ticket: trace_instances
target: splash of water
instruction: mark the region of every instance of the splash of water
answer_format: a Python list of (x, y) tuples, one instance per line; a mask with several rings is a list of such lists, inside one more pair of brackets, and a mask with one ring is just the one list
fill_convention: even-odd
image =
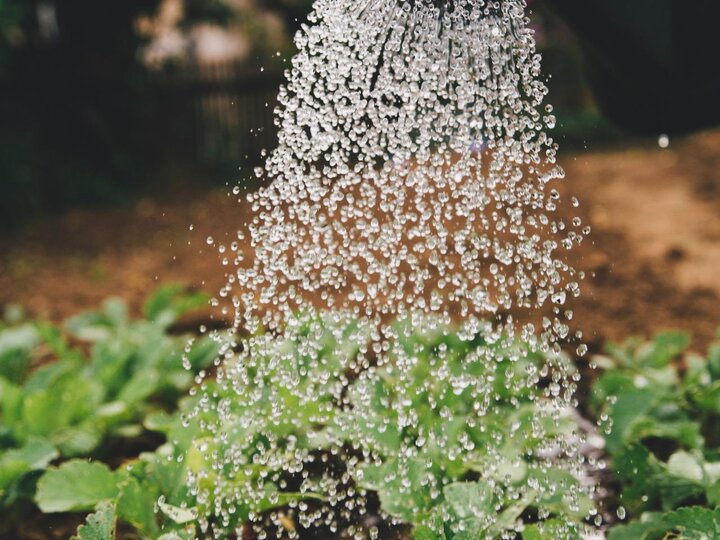
[[(570, 336), (566, 298), (578, 295), (582, 275), (567, 262), (567, 254), (588, 232), (577, 217), (567, 223), (557, 215), (561, 196), (554, 184), (565, 176), (556, 159), (557, 145), (547, 133), (555, 124), (551, 106), (543, 104), (547, 92), (522, 0), (489, 1), (317, 0), (308, 25), (295, 38), (298, 50), (279, 96), (279, 145), (256, 172), (268, 185), (246, 199), (255, 217), (237, 236), (252, 247), (243, 253), (238, 243), (219, 246), (232, 270), (221, 293), (234, 317), (234, 330), (223, 336), (215, 389), (202, 396), (195, 415), (214, 410), (219, 418), (205, 424), (211, 465), (191, 477), (191, 486), (207, 513), (226, 517), (204, 525), (221, 537), (244, 501), (285, 503), (296, 523), (339, 529), (367, 511), (368, 494), (392, 482), (409, 500), (383, 503), (388, 521), (411, 521), (436, 532), (449, 524), (458, 535), (467, 524), (450, 501), (446, 479), (453, 475), (437, 465), (446, 458), (468, 468), (459, 478), (479, 478), (491, 507), (471, 509), (481, 528), (510, 538), (523, 527), (518, 515), (499, 523), (506, 510), (538, 491), (537, 517), (559, 514), (551, 500), (560, 493), (570, 508), (579, 508), (582, 488), (571, 487), (567, 480), (583, 468), (577, 438), (558, 433), (578, 379), (560, 347)], [(281, 528), (284, 516), (254, 504), (247, 513), (262, 538), (270, 521)], [(522, 454), (508, 454), (508, 449), (525, 438), (540, 442)], [(412, 499), (419, 485), (428, 490), (428, 501)], [(492, 434), (496, 422), (512, 422), (511, 429)], [(226, 471), (234, 480), (225, 483), (213, 471)], [(373, 533), (351, 527), (356, 538)]]

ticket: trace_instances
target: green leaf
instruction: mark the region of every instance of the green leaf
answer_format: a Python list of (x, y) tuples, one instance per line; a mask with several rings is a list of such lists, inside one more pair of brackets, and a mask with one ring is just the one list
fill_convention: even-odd
[[(652, 482), (657, 475), (664, 473), (662, 466), (654, 456), (642, 444), (633, 444), (614, 458), (614, 468), (620, 480), (624, 482), (623, 499), (624, 505), (633, 511), (642, 510), (655, 502), (659, 495)], [(648, 498), (645, 502), (642, 497)]]
[(430, 527), (426, 525), (419, 525), (414, 528), (412, 532), (412, 536), (413, 540), (446, 540), (446, 535), (442, 532), (439, 533)]
[(64, 324), (67, 331), (79, 339), (95, 343), (109, 339), (113, 332), (114, 323), (103, 313), (89, 312), (71, 318)]
[(188, 359), (192, 367), (193, 371), (197, 372), (210, 366), (217, 356), (219, 347), (217, 343), (209, 337), (206, 336), (194, 342), (188, 355)]
[(705, 540), (711, 538), (720, 538), (720, 508), (713, 510), (697, 507), (688, 507), (679, 509), (666, 515), (663, 520), (666, 523), (679, 531), (683, 536), (689, 540)]
[(637, 422), (645, 420), (655, 404), (662, 398), (662, 391), (652, 387), (628, 389), (617, 395), (615, 404), (611, 407), (610, 416), (613, 421), (611, 433), (606, 436), (607, 449), (612, 454), (616, 454), (626, 447), (629, 442), (637, 441), (637, 433), (634, 428)]
[(127, 324), (128, 320), (128, 316), (126, 303), (121, 298), (109, 298), (103, 302), (103, 313), (116, 327), (121, 327)]
[(87, 511), (103, 500), (114, 500), (118, 494), (117, 480), (115, 474), (104, 464), (79, 460), (71, 460), (56, 468), (51, 468), (40, 479), (37, 487), (36, 502), (42, 511), (46, 513), (74, 511)]
[[(715, 343), (708, 349), (707, 360), (707, 367), (713, 381), (717, 381), (720, 380), (720, 343)], [(720, 329), (719, 332), (720, 335)]]
[(153, 486), (172, 504), (187, 500), (189, 489), (187, 483), (185, 466), (174, 459), (168, 459), (168, 455), (172, 452), (172, 448), (168, 445), (164, 445), (153, 453), (142, 454), (140, 462), (144, 468), (144, 475)]
[(143, 423), (143, 425), (146, 429), (163, 433), (167, 435), (171, 430), (177, 427), (178, 423), (178, 418), (163, 411), (156, 411), (147, 415)]
[(79, 424), (92, 415), (100, 402), (102, 390), (95, 381), (89, 380), (76, 373), (68, 373), (53, 381), (51, 385), (45, 389), (33, 392), (25, 398), (23, 413), (24, 426), (28, 434), (48, 436), (63, 428)]
[(104, 430), (94, 422), (84, 422), (83, 424), (62, 428), (49, 435), (50, 440), (60, 449), (64, 457), (78, 457), (90, 454), (101, 442), (104, 435)]
[(609, 533), (608, 540), (660, 540), (664, 538), (681, 538), (685, 540), (708, 540), (720, 538), (720, 509), (710, 509), (699, 507), (688, 507), (665, 513), (651, 513), (643, 514), (639, 522), (613, 527)]
[(715, 415), (720, 415), (720, 379), (709, 386), (697, 388), (693, 393), (692, 396), (693, 401), (698, 404), (701, 408)]
[(72, 537), (71, 540), (114, 540), (116, 523), (115, 506), (111, 501), (103, 501), (98, 504), (94, 513), (88, 516), (85, 524), (79, 527), (77, 535)]
[(8, 427), (11, 431), (15, 431), (15, 427), (21, 422), (23, 402), (23, 393), (21, 388), (4, 378), (0, 376), (0, 411), (2, 414), (2, 424)]
[(483, 520), (494, 513), (495, 496), (491, 488), (487, 484), (476, 482), (458, 482), (445, 486), (443, 492), (446, 500), (456, 515), (461, 519), (473, 517)]
[(704, 477), (704, 473), (701, 460), (696, 456), (688, 452), (682, 451), (678, 451), (669, 458), (667, 465), (669, 472), (675, 476), (699, 483), (703, 481)]
[(127, 383), (120, 392), (117, 399), (126, 403), (131, 406), (144, 401), (157, 390), (160, 376), (157, 370), (150, 368), (136, 373)]
[(156, 521), (156, 517), (154, 508), (158, 498), (155, 487), (146, 484), (148, 483), (142, 483), (135, 478), (128, 475), (126, 479), (121, 482), (119, 495), (117, 503), (117, 512), (120, 519), (130, 524), (140, 532), (154, 538), (159, 531)]
[(198, 293), (189, 293), (182, 284), (169, 284), (161, 288), (152, 295), (145, 304), (144, 312), (147, 319), (152, 321), (161, 326), (166, 327), (172, 324), (180, 317), (184, 314), (194, 309), (205, 306), (208, 300), (206, 295)]
[(568, 531), (568, 524), (560, 520), (552, 519), (547, 521), (531, 525), (525, 528), (522, 533), (522, 540), (555, 540), (561, 538), (580, 538), (578, 527), (572, 526), (570, 531)]
[(685, 332), (671, 331), (666, 331), (656, 335), (652, 342), (641, 348), (639, 355), (642, 364), (657, 368), (666, 366), (671, 361), (687, 349), (691, 340), (689, 335)]
[(62, 360), (45, 365), (34, 371), (24, 384), (23, 389), (26, 395), (36, 391), (45, 390), (54, 384), (59, 379), (70, 374), (74, 374), (78, 372), (80, 368), (80, 362), (74, 360)]
[(644, 514), (642, 522), (635, 522), (624, 525), (617, 525), (610, 530), (608, 536), (608, 540), (661, 540), (667, 528), (663, 525), (662, 520), (659, 514)]
[(0, 332), (0, 375), (15, 383), (20, 383), (25, 376), (30, 362), (30, 352), (40, 341), (40, 334), (33, 325), (27, 324), (19, 327), (7, 329)]
[(183, 508), (166, 503), (162, 500), (158, 501), (158, 506), (162, 512), (174, 522), (178, 524), (183, 524), (188, 523), (197, 519), (198, 515), (197, 509), (193, 508)]
[(72, 348), (69, 344), (61, 329), (46, 323), (38, 323), (36, 327), (42, 339), (45, 343), (60, 360), (76, 360), (82, 357), (80, 351)]
[[(391, 515), (409, 523), (413, 523), (416, 516), (431, 506), (430, 487), (424, 480), (423, 475), (438, 474), (437, 470), (427, 469), (425, 462), (417, 458), (407, 460), (404, 465), (400, 465), (397, 459), (391, 459), (380, 465), (368, 464), (362, 470), (362, 478), (358, 482), (363, 487), (377, 491), (381, 501), (382, 508)], [(411, 485), (409, 489), (403, 486), (404, 477), (409, 478)]]
[(141, 424), (125, 424), (114, 427), (108, 432), (111, 436), (120, 438), (131, 439), (139, 437), (143, 433), (143, 428)]
[(132, 365), (137, 345), (128, 341), (127, 335), (124, 339), (109, 336), (94, 344), (89, 366), (87, 367), (88, 375), (102, 384), (105, 389), (105, 399), (115, 399), (119, 391), (132, 375)]
[(36, 470), (41, 470), (48, 466), (51, 461), (57, 458), (59, 454), (55, 447), (46, 440), (41, 438), (34, 437), (30, 437), (21, 448), (10, 450), (0, 454), (0, 495), (14, 482), (27, 473)]
[(120, 401), (112, 401), (103, 404), (96, 410), (96, 415), (109, 425), (112, 425), (129, 421), (133, 418), (133, 414), (129, 409), (127, 403)]

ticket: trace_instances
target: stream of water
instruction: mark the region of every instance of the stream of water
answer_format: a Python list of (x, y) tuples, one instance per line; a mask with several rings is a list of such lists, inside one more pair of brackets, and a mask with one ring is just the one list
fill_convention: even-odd
[[(577, 207), (577, 200), (562, 200), (558, 186), (564, 176), (551, 133), (555, 121), (541, 73), (541, 64), (523, 1), (317, 0), (307, 26), (296, 36), (297, 52), (279, 95), (279, 145), (256, 172), (266, 187), (246, 197), (254, 218), (237, 231), (239, 241), (216, 245), (226, 259), (228, 280), (218, 300), (235, 323), (231, 332), (217, 334), (222, 346), (216, 378), (226, 393), (202, 398), (196, 415), (215, 409), (219, 418), (206, 426), (213, 469), (233, 472), (233, 483), (203, 482), (203, 470), (191, 482), (200, 502), (229, 520), (241, 501), (268, 498), (267, 481), (300, 495), (288, 496), (285, 512), (250, 512), (259, 538), (267, 537), (268, 523), (291, 537), (297, 533), (287, 522), (337, 531), (356, 538), (379, 537), (379, 528), (362, 520), (376, 505), (370, 492), (380, 492), (381, 517), (389, 523), (410, 522), (438, 534), (443, 529), (459, 536), (470, 523), (453, 504), (448, 478), (471, 480), (491, 507), (472, 506), (473, 522), (490, 536), (513, 538), (528, 520), (508, 511), (533, 497), (534, 522), (554, 515), (559, 538), (568, 534), (556, 498), (578, 513), (593, 487), (570, 483), (586, 468), (579, 434), (564, 425), (579, 379), (563, 350), (570, 343), (582, 357), (581, 334), (572, 332), (567, 298), (578, 296), (583, 275), (568, 263), (568, 253), (590, 232), (578, 218), (559, 218), (560, 206)], [(527, 438), (540, 442), (513, 454)], [(224, 524), (207, 522), (205, 526), (219, 534)], [(467, 471), (454, 473), (452, 462), (465, 464)], [(425, 499), (413, 499), (420, 488), (428, 490)]]

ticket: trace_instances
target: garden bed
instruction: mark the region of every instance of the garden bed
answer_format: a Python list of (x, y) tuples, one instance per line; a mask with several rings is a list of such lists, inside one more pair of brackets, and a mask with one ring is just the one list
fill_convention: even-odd
[[(584, 376), (578, 409), (593, 422), (606, 412), (615, 421), (614, 430), (604, 438), (611, 468), (601, 476), (606, 489), (605, 523), (636, 519), (632, 528), (617, 528), (612, 539), (662, 538), (664, 534), (695, 523), (694, 535), (720, 532), (720, 517), (712, 510), (718, 503), (718, 386), (720, 377), (717, 345), (701, 358), (684, 352), (689, 347), (700, 352), (713, 341), (720, 318), (720, 284), (714, 272), (720, 265), (720, 179), (720, 131), (681, 140), (667, 151), (652, 147), (584, 153), (564, 159), (569, 181), (564, 196), (576, 195), (581, 200), (581, 215), (595, 230), (574, 254), (576, 266), (588, 273), (583, 295), (571, 307), (593, 355), (605, 352), (608, 340), (619, 342), (634, 334), (649, 336), (667, 328), (684, 329), (695, 338), (691, 346), (684, 334), (660, 334), (654, 343), (633, 342), (608, 350), (595, 371), (580, 364)], [(246, 218), (246, 208), (224, 193), (192, 194), (160, 202), (147, 200), (124, 210), (78, 212), (30, 227), (19, 236), (1, 241), (0, 304), (24, 304), (32, 317), (58, 323), (112, 296), (121, 296), (129, 306), (129, 319), (116, 302), (108, 305), (105, 314), (78, 319), (67, 333), (43, 324), (29, 347), (31, 362), (13, 383), (21, 385), (35, 373), (69, 361), (81, 379), (96, 379), (101, 371), (91, 343), (101, 344), (93, 330), (99, 323), (114, 330), (130, 325), (133, 331), (169, 344), (167, 361), (178, 362), (187, 334), (201, 324), (217, 328), (225, 324), (206, 309), (185, 311), (201, 304), (197, 297), (165, 292), (144, 308), (146, 321), (132, 322), (142, 312), (146, 297), (160, 282), (181, 281), (213, 294), (225, 280), (216, 252), (204, 241), (209, 234), (220, 240)], [(96, 410), (76, 410), (85, 423), (80, 430), (76, 418), (11, 427), (4, 412), (0, 468), (5, 450), (17, 461), (26, 450), (35, 460), (18, 476), (0, 535), (19, 539), (66, 538), (101, 499), (111, 501), (98, 516), (119, 515), (118, 538), (136, 538), (136, 530), (155, 536), (158, 519), (171, 530), (178, 524), (172, 508), (150, 518), (145, 507), (129, 511), (123, 493), (144, 485), (151, 507), (160, 493), (155, 452), (170, 431), (153, 414), (164, 410), (171, 414), (191, 384), (187, 374), (164, 364), (147, 364), (135, 362), (122, 367), (124, 375), (101, 390), (88, 389), (88, 396), (104, 395)], [(42, 513), (32, 504), (38, 480), (46, 468), (89, 456), (108, 465), (102, 496), (77, 502), (68, 494), (60, 504), (46, 481), (38, 504), (50, 513)], [(371, 497), (363, 526), (379, 525), (384, 538), (407, 537), (408, 528), (387, 528), (377, 513), (378, 500)], [(153, 384), (137, 396), (129, 389), (109, 387), (134, 376)], [(142, 452), (150, 454), (134, 477), (108, 473), (136, 460)], [(38, 456), (27, 441), (32, 435), (53, 441)], [(207, 366), (208, 354), (192, 365), (195, 371)], [(65, 404), (49, 403), (46, 412), (65, 409)], [(619, 401), (610, 407), (603, 398), (616, 394)], [(107, 404), (126, 403), (122, 415)], [(522, 515), (530, 524), (534, 518), (530, 509)], [(301, 537), (330, 538), (327, 532)], [(452, 479), (470, 481), (472, 474)], [(247, 527), (243, 537), (255, 538)], [(644, 513), (645, 524), (636, 522)]]

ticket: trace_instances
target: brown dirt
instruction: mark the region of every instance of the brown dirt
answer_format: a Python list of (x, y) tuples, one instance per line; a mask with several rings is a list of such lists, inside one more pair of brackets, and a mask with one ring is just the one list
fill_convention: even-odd
[[(576, 322), (594, 346), (607, 339), (621, 339), (636, 333), (649, 334), (668, 327), (692, 331), (700, 348), (713, 338), (720, 316), (720, 131), (712, 131), (677, 141), (664, 151), (653, 144), (565, 155), (561, 160), (567, 171), (566, 194), (574, 193), (581, 200), (581, 214), (593, 227), (593, 233), (577, 252), (578, 266), (588, 271), (583, 296), (574, 306)], [(56, 321), (99, 304), (106, 296), (123, 296), (136, 311), (148, 293), (165, 281), (181, 281), (213, 293), (224, 283), (223, 270), (215, 250), (205, 244), (206, 237), (230, 238), (248, 214), (246, 208), (225, 192), (172, 194), (167, 200), (144, 199), (129, 209), (77, 211), (33, 225), (14, 237), (0, 241), (0, 304), (20, 303), (30, 312)]]
[(568, 182), (581, 201), (581, 208), (593, 227), (590, 242), (579, 251), (582, 266), (591, 273), (576, 309), (576, 320), (591, 341), (598, 342), (608, 339), (623, 339), (632, 334), (650, 334), (662, 329), (679, 328), (694, 334), (696, 347), (703, 347), (713, 339), (720, 322), (720, 276), (717, 271), (720, 267), (720, 130), (696, 135), (674, 143), (669, 149), (663, 150), (654, 145), (627, 149), (582, 153), (565, 160)]

